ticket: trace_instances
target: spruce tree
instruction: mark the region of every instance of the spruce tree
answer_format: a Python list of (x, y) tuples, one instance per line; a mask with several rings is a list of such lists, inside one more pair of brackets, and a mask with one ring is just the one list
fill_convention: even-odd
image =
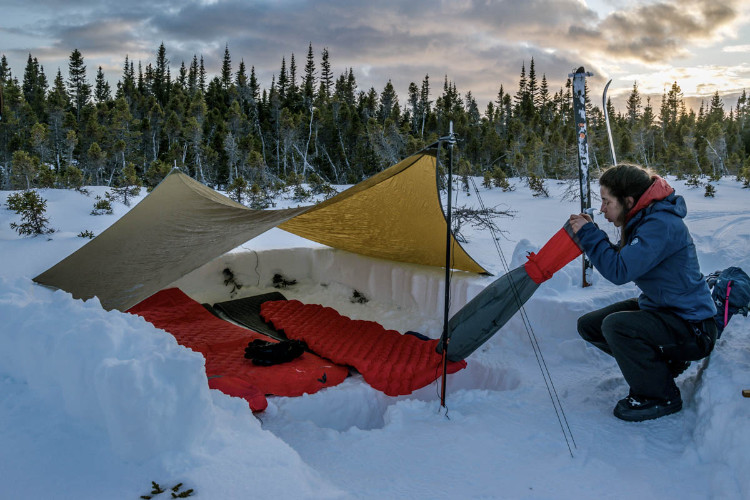
[(205, 69), (203, 56), (201, 55), (199, 68), (198, 73), (198, 88), (202, 94), (206, 92), (206, 80), (207, 74)]
[(307, 59), (305, 67), (305, 74), (303, 84), (303, 97), (308, 105), (313, 102), (316, 83), (315, 80), (315, 66), (314, 55), (311, 42), (308, 49)]
[(641, 98), (640, 94), (638, 90), (637, 82), (634, 82), (632, 91), (629, 95), (626, 105), (628, 121), (631, 127), (636, 123), (641, 114)]
[(81, 112), (84, 106), (88, 104), (91, 94), (91, 86), (87, 83), (86, 76), (86, 68), (83, 56), (78, 49), (74, 49), (69, 58), (69, 68), (68, 91), (76, 113), (76, 119), (80, 124), (81, 118)]
[[(40, 71), (39, 61), (29, 53), (26, 67), (24, 73), (22, 87), (23, 96), (26, 101), (31, 107), (34, 112), (37, 119), (44, 120), (44, 103), (45, 87), (39, 88), (42, 83), (40, 79), (43, 75)], [(46, 85), (46, 77), (44, 82)]]
[(249, 84), (249, 90), (250, 94), (257, 104), (260, 100), (259, 85), (256, 77), (255, 72), (254, 66), (252, 66), (251, 69)]
[(100, 104), (107, 102), (111, 99), (111, 93), (110, 86), (105, 77), (101, 66), (99, 66), (98, 69), (95, 82), (95, 90), (94, 94), (96, 102)]
[(398, 105), (398, 97), (390, 79), (389, 79), (380, 96), (380, 103), (378, 111), (378, 119), (380, 123), (384, 125), (386, 120), (390, 117), (392, 112), (394, 111), (394, 107)]
[(183, 60), (182, 61), (176, 82), (180, 89), (184, 91), (187, 87), (187, 68)]
[(161, 106), (165, 106), (169, 97), (169, 88), (171, 83), (168, 75), (169, 71), (169, 61), (166, 56), (166, 49), (164, 44), (162, 41), (157, 52), (156, 67), (153, 71), (153, 82), (152, 84), (153, 94)]
[(198, 78), (199, 72), (197, 55), (194, 54), (188, 73), (188, 90), (191, 96), (198, 90)]
[(330, 98), (333, 85), (333, 76), (330, 63), (328, 47), (325, 47), (322, 52), (320, 85), (322, 91), (321, 93), (325, 96), (326, 100)]
[(285, 102), (287, 97), (287, 92), (289, 85), (289, 80), (286, 67), (286, 62), (284, 57), (282, 57), (282, 62), (276, 87), (277, 94), (279, 98), (282, 102)]
[(232, 83), (231, 59), (228, 47), (228, 44), (226, 44), (223, 58), (222, 62), (221, 73), (220, 77), (222, 86), (225, 91), (229, 89)]

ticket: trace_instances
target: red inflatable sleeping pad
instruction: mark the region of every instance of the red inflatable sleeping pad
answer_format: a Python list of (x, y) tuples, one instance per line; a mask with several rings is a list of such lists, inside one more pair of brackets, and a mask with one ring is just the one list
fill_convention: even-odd
[(206, 360), (205, 366), (210, 386), (228, 394), (246, 399), (253, 411), (262, 411), (267, 405), (265, 394), (284, 396), (297, 396), (307, 393), (314, 393), (323, 388), (338, 385), (348, 376), (348, 369), (308, 352), (290, 362), (269, 366), (257, 366), (244, 357), (244, 349), (251, 340), (258, 339), (276, 342), (268, 337), (238, 326), (217, 317), (177, 288), (172, 288), (161, 291), (132, 307), (128, 312), (142, 316), (149, 322), (173, 335), (180, 344), (202, 354)]
[[(337, 363), (354, 367), (372, 387), (391, 396), (406, 395), (435, 381), (442, 373), (442, 356), (435, 351), (439, 339), (422, 340), (412, 335), (403, 335), (393, 330), (388, 330), (373, 321), (354, 320), (341, 315), (333, 309), (314, 304), (304, 304), (296, 300), (270, 301), (261, 304), (261, 315), (265, 321), (270, 322), (276, 329), (284, 332), (288, 338), (304, 340), (312, 351)], [(448, 373), (453, 373), (467, 366), (465, 361), (447, 363)]]

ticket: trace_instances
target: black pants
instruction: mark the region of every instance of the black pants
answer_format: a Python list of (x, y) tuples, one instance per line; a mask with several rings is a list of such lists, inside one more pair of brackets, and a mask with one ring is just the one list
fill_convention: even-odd
[(669, 311), (658, 311), (640, 310), (636, 299), (629, 299), (581, 316), (578, 321), (578, 331), (582, 338), (615, 358), (630, 388), (631, 394), (667, 400), (676, 396), (678, 392), (667, 364), (668, 360), (686, 361), (699, 360), (710, 354), (716, 340), (716, 326), (712, 318), (696, 323), (690, 322)]

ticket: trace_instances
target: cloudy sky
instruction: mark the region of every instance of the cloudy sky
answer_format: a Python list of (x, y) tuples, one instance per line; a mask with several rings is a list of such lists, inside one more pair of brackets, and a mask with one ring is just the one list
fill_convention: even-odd
[(729, 108), (743, 89), (750, 89), (750, 2), (744, 0), (380, 0), (364, 2), (353, 0), (37, 0), (2, 0), (0, 23), (0, 52), (7, 57), (14, 75), (21, 78), (29, 54), (38, 59), (51, 81), (59, 67), (67, 79), (68, 57), (75, 47), (82, 52), (91, 82), (99, 65), (113, 84), (120, 78), (125, 56), (144, 65), (154, 62), (158, 46), (164, 42), (174, 77), (182, 61), (189, 64), (194, 54), (203, 55), (208, 72), (216, 75), (227, 44), (235, 71), (242, 58), (249, 69), (253, 65), (262, 86), (268, 88), (283, 59), (294, 55), (301, 75), (310, 42), (319, 65), (321, 50), (327, 46), (335, 76), (352, 67), (361, 91), (374, 87), (379, 93), (390, 78), (403, 101), (410, 81), (418, 84), (429, 73), (435, 99), (441, 90), (446, 74), (463, 96), (470, 90), (482, 107), (496, 96), (500, 85), (515, 93), (521, 67), (533, 58), (539, 79), (545, 73), (552, 91), (560, 89), (569, 73), (581, 65), (595, 74), (590, 83), (591, 92), (599, 96), (607, 80), (614, 79), (609, 91), (618, 106), (637, 80), (640, 91), (657, 95), (656, 107), (665, 88), (677, 81), (686, 97), (709, 97), (718, 89)]

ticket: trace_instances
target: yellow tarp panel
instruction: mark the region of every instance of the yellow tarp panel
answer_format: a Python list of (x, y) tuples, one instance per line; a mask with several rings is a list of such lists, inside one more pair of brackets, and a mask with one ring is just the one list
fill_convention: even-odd
[(309, 207), (274, 211), (252, 210), (239, 204), (179, 172), (175, 171), (168, 176), (145, 198), (114, 224), (80, 249), (34, 279), (39, 283), (68, 291), (76, 298), (86, 299), (97, 296), (104, 308), (124, 311), (209, 261), (308, 209)]
[[(436, 160), (433, 154), (423, 153), (412, 156), (324, 202), (313, 207), (309, 211), (283, 223), (279, 227), (300, 236), (329, 246), (368, 256), (440, 267), (445, 266), (445, 251), (446, 221), (442, 211), (437, 186), (435, 168)], [(452, 268), (480, 273), (487, 272), (469, 256), (457, 242), (452, 240), (453, 262)]]

